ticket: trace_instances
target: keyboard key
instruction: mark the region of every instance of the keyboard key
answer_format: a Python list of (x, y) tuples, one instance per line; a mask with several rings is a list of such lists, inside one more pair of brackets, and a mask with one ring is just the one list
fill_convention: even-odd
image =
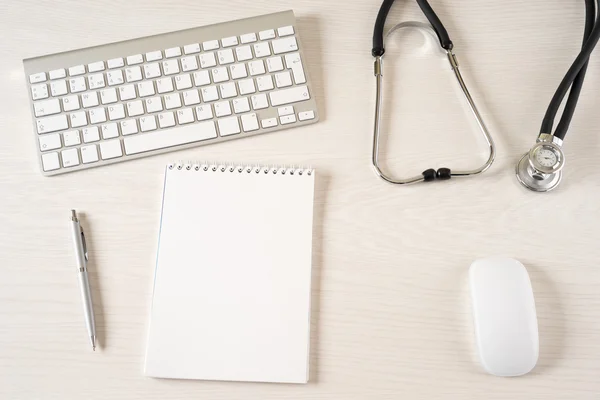
[(208, 68), (212, 67), (216, 65), (216, 61), (214, 52), (209, 52), (211, 53), (205, 53), (200, 55), (199, 58), (200, 62), (200, 66), (203, 68)]
[(31, 91), (33, 100), (35, 100), (44, 99), (48, 97), (48, 89), (47, 84), (38, 84), (40, 85), (31, 86)]
[(149, 131), (157, 129), (156, 120), (153, 114), (148, 116), (142, 117), (139, 119), (140, 125), (140, 130), (143, 132)]
[(162, 63), (164, 75), (169, 75), (178, 74), (180, 71), (178, 61), (175, 59), (171, 60), (167, 60)]
[(237, 94), (236, 87), (234, 82), (227, 82), (227, 83), (220, 85), (221, 98), (225, 99), (237, 96)]
[(202, 98), (204, 102), (208, 102), (216, 100), (218, 100), (218, 92), (216, 86), (209, 86), (201, 89), (202, 93)]
[(259, 75), (265, 73), (265, 69), (264, 64), (262, 60), (256, 60), (248, 63), (248, 68), (251, 76)]
[(92, 126), (94, 127), (88, 127), (83, 129), (83, 137), (84, 143), (88, 143), (98, 141), (100, 140), (99, 130), (97, 126)]
[(61, 152), (61, 155), (63, 167), (70, 167), (75, 166), (80, 164), (79, 160), (78, 149), (75, 148), (71, 149), (65, 150)]
[(259, 94), (257, 95), (251, 96), (252, 108), (255, 110), (263, 109), (269, 107), (267, 99), (266, 94)]
[(233, 46), (238, 45), (238, 41), (236, 36), (232, 36), (232, 37), (223, 38), (221, 41), (221, 43), (223, 47), (229, 47)]
[(186, 106), (198, 104), (200, 103), (200, 99), (198, 91), (195, 89), (183, 92), (183, 101)]
[(109, 86), (119, 85), (124, 83), (124, 79), (122, 70), (115, 70), (113, 71), (109, 71), (107, 74), (107, 78)]
[(123, 155), (121, 147), (121, 143), (119, 139), (108, 141), (100, 143), (100, 150), (101, 156), (103, 160), (115, 158), (120, 157)]
[(181, 99), (179, 93), (175, 93), (173, 94), (164, 96), (165, 106), (167, 110), (176, 108), (181, 107)]
[(275, 77), (276, 86), (279, 88), (290, 86), (292, 85), (292, 81), (290, 72), (289, 71), (285, 71), (274, 75), (276, 76)]
[(127, 82), (133, 82), (142, 80), (142, 72), (140, 67), (138, 66), (134, 66), (125, 69), (125, 73)]
[(177, 89), (178, 90), (182, 90), (187, 89), (192, 87), (191, 77), (188, 73), (183, 75), (179, 75), (175, 77), (175, 81)]
[(137, 100), (129, 103), (127, 103), (127, 112), (130, 117), (144, 114), (144, 110), (143, 105), (141, 100)]
[(63, 136), (64, 146), (67, 147), (78, 145), (81, 143), (80, 135), (78, 130), (73, 130), (75, 131), (69, 131), (64, 133)]
[(139, 96), (140, 97), (144, 97), (151, 96), (155, 94), (154, 86), (152, 81), (145, 81), (138, 84), (137, 85), (137, 89)]
[(219, 60), (219, 64), (224, 65), (233, 63), (235, 61), (232, 49), (225, 49), (217, 52), (217, 55)]
[(211, 70), (212, 74), (212, 78), (214, 83), (218, 83), (222, 82), (227, 81), (229, 80), (229, 76), (228, 74), (227, 67), (221, 67), (219, 68), (215, 68)]
[(219, 48), (219, 44), (218, 40), (213, 40), (209, 41), (203, 42), (202, 46), (204, 50), (204, 51), (208, 51), (217, 49)]
[(280, 117), (280, 122), (282, 125), (296, 122), (296, 118), (295, 114), (291, 114), (293, 115), (288, 115)]
[(280, 56), (274, 56), (276, 57), (271, 57), (266, 60), (267, 64), (267, 68), (269, 72), (275, 72), (280, 71), (284, 69), (282, 59)]
[(178, 57), (181, 56), (181, 49), (178, 47), (174, 47), (165, 50), (165, 57), (168, 58)]
[(99, 61), (89, 64), (88, 65), (88, 72), (91, 73), (102, 71), (105, 69), (103, 61)]
[(246, 69), (245, 64), (241, 63), (237, 64), (235, 64), (230, 66), (231, 79), (236, 79), (243, 78), (247, 77), (247, 73)]
[(55, 116), (38, 119), (36, 122), (37, 128), (37, 132), (40, 134), (53, 132), (68, 129), (68, 124), (67, 119), (65, 115), (59, 115)]
[(183, 108), (185, 109), (181, 109), (176, 112), (177, 116), (177, 120), (180, 125), (189, 123), (194, 122), (194, 117), (192, 108)]
[(284, 38), (271, 41), (271, 44), (273, 49), (273, 53), (276, 54), (286, 53), (288, 52), (297, 51), (298, 49), (296, 38), (292, 36), (293, 37)]
[(194, 85), (198, 87), (198, 86), (202, 86), (207, 85), (211, 83), (210, 79), (209, 72), (205, 70), (201, 71), (198, 71), (193, 74), (194, 81)]
[(161, 98), (159, 97), (153, 97), (145, 100), (146, 108), (146, 112), (149, 113), (161, 111), (163, 110)]
[(129, 119), (120, 122), (120, 126), (122, 135), (128, 135), (133, 134), (138, 132), (137, 124), (135, 119)]
[(136, 95), (135, 89), (133, 85), (124, 85), (126, 86), (119, 87), (119, 96), (122, 102), (123, 101), (133, 99), (137, 96)]
[(86, 70), (84, 65), (78, 65), (76, 66), (71, 67), (67, 70), (69, 71), (69, 76), (76, 76), (85, 74)]
[(268, 128), (272, 127), (277, 126), (277, 119), (275, 118), (269, 118), (261, 120), (261, 124), (262, 128)]
[(124, 62), (123, 58), (115, 58), (107, 61), (107, 65), (109, 69), (119, 68), (124, 66)]
[(302, 84), (307, 82), (305, 76), (304, 71), (299, 53), (294, 53), (292, 54), (286, 54), (285, 59), (287, 68), (292, 69), (293, 77), (294, 75), (294, 80), (296, 84)]
[(60, 113), (61, 111), (60, 103), (58, 99), (49, 99), (49, 100), (34, 102), (34, 113), (36, 117), (40, 117)]
[(87, 125), (87, 116), (85, 111), (79, 111), (81, 112), (71, 113), (69, 117), (71, 123), (71, 127), (75, 128)]
[(62, 147), (61, 142), (60, 136), (59, 132), (54, 134), (41, 135), (37, 138), (39, 139), (40, 150), (43, 152), (45, 151), (57, 149)]
[(217, 137), (215, 126), (213, 120), (191, 125), (184, 127), (180, 127), (176, 130), (162, 131), (158, 131), (147, 134), (127, 137), (123, 140), (126, 154), (130, 155), (187, 143), (191, 143)]
[(223, 102), (218, 102), (214, 104), (215, 116), (220, 117), (227, 116), (232, 114), (230, 105), (229, 101), (221, 101)]
[(280, 37), (283, 36), (293, 35), (294, 34), (294, 30), (293, 26), (285, 26), (277, 29), (277, 32)]
[(274, 88), (272, 79), (270, 75), (265, 75), (267, 76), (261, 76), (256, 78), (256, 82), (258, 90), (259, 91), (264, 91), (271, 90)]
[(72, 93), (76, 93), (85, 91), (87, 89), (84, 77), (79, 77), (77, 78), (73, 78), (69, 80), (70, 92)]
[(67, 112), (79, 109), (80, 108), (78, 96), (74, 95), (73, 96), (69, 96), (62, 98), (63, 108), (64, 111)]
[(160, 128), (165, 128), (175, 126), (175, 121), (173, 112), (164, 112), (166, 113), (159, 114), (158, 119)]
[(184, 57), (180, 59), (181, 63), (181, 67), (183, 72), (191, 71), (199, 69), (198, 68), (198, 66), (196, 56), (187, 56), (189, 57)]
[(66, 78), (66, 70), (63, 68), (62, 68), (60, 69), (53, 70), (49, 72), (49, 77), (51, 80), (56, 79)]
[(158, 63), (151, 63), (143, 66), (144, 70), (144, 75), (146, 79), (150, 79), (155, 78), (161, 76), (161, 72), (160, 67)]
[(278, 109), (278, 115), (281, 116), (289, 115), (294, 114), (294, 110), (293, 106), (286, 106)]
[(240, 95), (244, 95), (248, 94), (255, 93), (255, 87), (253, 79), (245, 79), (247, 80), (242, 80), (238, 81), (238, 86)]
[(162, 59), (162, 52), (160, 51), (154, 51), (146, 53), (146, 61), (148, 62), (160, 60)]
[(310, 110), (310, 111), (299, 112), (298, 115), (298, 119), (301, 121), (310, 120), (315, 118), (314, 111)]
[(256, 57), (263, 57), (270, 56), (271, 54), (270, 48), (268, 42), (260, 42), (255, 44), (254, 45), (254, 52)]
[(58, 153), (54, 152), (52, 153), (47, 153), (42, 155), (42, 162), (43, 170), (46, 171), (50, 171), (55, 170), (60, 168), (60, 164), (59, 160)]
[(81, 95), (82, 103), (84, 108), (94, 107), (98, 105), (99, 103), (98, 96), (97, 92), (89, 92)]
[(234, 112), (237, 113), (241, 113), (245, 112), (250, 111), (250, 107), (249, 102), (247, 97), (243, 97), (241, 98), (237, 98), (232, 101), (233, 102)]
[(303, 85), (304, 86), (299, 86), (268, 93), (269, 94), (272, 106), (275, 107), (286, 104), (302, 101), (310, 99), (309, 92), (307, 86)]
[(46, 81), (46, 76), (45, 72), (43, 72), (39, 73), (33, 74), (29, 76), (29, 80), (30, 84), (33, 84), (42, 82)]
[(254, 33), (250, 33), (242, 35), (241, 34), (240, 39), (241, 43), (244, 44), (248, 43), (255, 42), (257, 41), (256, 34)]
[(253, 58), (252, 52), (250, 46), (240, 46), (242, 47), (237, 47), (235, 50), (238, 61), (245, 61), (249, 60)]
[(190, 54), (199, 53), (200, 51), (200, 47), (199, 43), (193, 43), (195, 44), (191, 44), (184, 46), (184, 54)]
[(52, 96), (61, 96), (67, 94), (67, 85), (65, 80), (58, 80), (60, 81), (55, 81), (50, 83), (50, 89)]
[(200, 121), (213, 118), (213, 114), (211, 104), (206, 104), (208, 105), (199, 106), (195, 108), (198, 121)]
[(116, 123), (109, 123), (111, 124), (102, 125), (101, 129), (102, 133), (102, 138), (104, 139), (108, 139), (115, 138), (119, 136), (119, 133), (118, 128)]
[(100, 91), (100, 95), (102, 103), (103, 104), (109, 104), (117, 102), (117, 93), (115, 88), (111, 88), (104, 90)]
[(267, 40), (275, 38), (275, 31), (272, 29), (268, 29), (270, 30), (266, 30), (259, 32), (259, 36), (260, 40)]
[(96, 162), (98, 161), (98, 157), (97, 146), (95, 145), (87, 145), (89, 146), (85, 146), (81, 147), (81, 155), (82, 161), (84, 164)]
[(134, 65), (143, 63), (143, 56), (140, 54), (135, 54), (137, 55), (132, 55), (127, 57), (127, 64), (130, 65)]
[(218, 123), (220, 136), (226, 136), (240, 133), (240, 129), (237, 116), (230, 117), (224, 118), (217, 120)]
[(89, 113), (90, 121), (91, 124), (101, 123), (106, 121), (106, 115), (105, 108), (101, 107), (96, 108), (90, 109)]
[[(117, 120), (125, 118), (125, 112), (123, 104), (115, 104), (108, 107), (109, 119), (110, 120)], [(160, 99), (159, 102), (160, 104)]]
[(172, 79), (172, 78), (168, 77), (167, 78), (163, 78), (156, 81), (157, 91), (159, 94), (171, 92), (174, 90)]
[(260, 129), (259, 128), (257, 117), (255, 113), (250, 113), (252, 114), (245, 114), (241, 116), (242, 127), (244, 131), (244, 132), (248, 132), (256, 130)]

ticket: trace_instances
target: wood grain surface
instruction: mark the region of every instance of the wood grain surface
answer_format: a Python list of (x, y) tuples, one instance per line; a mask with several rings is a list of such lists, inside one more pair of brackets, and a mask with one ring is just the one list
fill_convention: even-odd
[[(0, 326), (0, 398), (8, 400), (151, 399), (600, 399), (600, 229), (600, 159), (599, 111), (600, 61), (593, 55), (578, 108), (565, 143), (567, 162), (563, 183), (554, 193), (535, 194), (520, 187), (514, 176), (515, 163), (534, 141), (550, 97), (578, 51), (583, 30), (583, 0), (431, 1), (454, 41), (461, 68), (499, 149), (491, 170), (476, 178), (402, 187), (387, 185), (369, 168), (374, 96), (370, 37), (380, 1), (305, 0), (99, 1), (0, 0)], [(148, 379), (142, 373), (158, 228), (163, 165), (179, 159), (310, 165), (317, 169), (315, 208), (311, 380), (307, 385), (256, 384)], [(277, 11), (294, 9), (322, 121), (316, 125), (49, 178), (39, 174), (21, 59)], [(419, 32), (405, 31), (390, 38), (385, 67), (384, 165), (395, 174), (411, 175), (431, 167), (475, 166), (485, 158), (485, 148), (456, 90), (450, 70), (433, 52), (418, 53), (428, 45)], [(540, 360), (535, 370), (525, 377), (506, 379), (486, 375), (477, 363), (465, 276), (472, 261), (493, 254), (517, 258), (527, 266), (535, 291), (540, 333)], [(70, 208), (80, 210), (89, 237), (91, 281), (101, 348), (93, 354), (86, 337), (68, 226)], [(414, 1), (397, 1), (389, 17), (387, 27), (404, 20), (425, 20)]]

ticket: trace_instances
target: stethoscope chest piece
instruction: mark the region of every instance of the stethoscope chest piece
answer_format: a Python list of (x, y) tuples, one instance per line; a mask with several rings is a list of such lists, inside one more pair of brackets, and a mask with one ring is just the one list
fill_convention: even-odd
[(562, 140), (550, 134), (540, 134), (536, 143), (520, 160), (516, 167), (516, 175), (519, 182), (528, 189), (538, 192), (547, 192), (557, 187), (561, 180), (562, 176), (562, 169), (564, 166), (565, 158), (561, 148)]

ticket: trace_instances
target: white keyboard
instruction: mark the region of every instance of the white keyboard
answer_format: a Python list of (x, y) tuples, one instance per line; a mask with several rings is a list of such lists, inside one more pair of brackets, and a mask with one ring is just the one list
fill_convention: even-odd
[(28, 83), (39, 159), (43, 175), (54, 175), (127, 160), (178, 149), (223, 141), (318, 122), (318, 115), (292, 11), (266, 15), (29, 59), (23, 61)]

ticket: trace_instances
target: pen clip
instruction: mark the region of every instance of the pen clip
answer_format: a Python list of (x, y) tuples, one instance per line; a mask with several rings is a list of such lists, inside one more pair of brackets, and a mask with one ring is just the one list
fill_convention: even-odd
[(85, 260), (87, 262), (89, 261), (88, 256), (88, 254), (86, 242), (84, 232), (82, 228), (80, 228), (81, 237), (82, 239), (82, 243)]

